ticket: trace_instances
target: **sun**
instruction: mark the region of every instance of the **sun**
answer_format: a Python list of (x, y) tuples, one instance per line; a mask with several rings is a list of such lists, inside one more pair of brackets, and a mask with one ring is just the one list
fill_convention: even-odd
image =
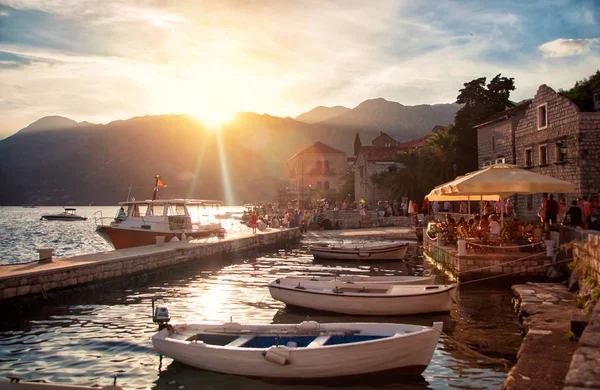
[(211, 107), (211, 110), (196, 110), (193, 112), (191, 114), (206, 126), (208, 130), (211, 130), (217, 132), (222, 128), (222, 126), (230, 122), (234, 119), (235, 113), (233, 110), (228, 109), (224, 108), (220, 109), (217, 107)]

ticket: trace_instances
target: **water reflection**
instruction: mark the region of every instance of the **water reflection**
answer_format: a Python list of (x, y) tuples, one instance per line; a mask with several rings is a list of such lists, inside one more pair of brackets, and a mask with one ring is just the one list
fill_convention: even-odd
[[(409, 388), (499, 388), (507, 370), (499, 359), (513, 360), (521, 340), (517, 320), (510, 304), (510, 290), (505, 286), (460, 286), (460, 301), (449, 315), (386, 317), (343, 316), (287, 307), (282, 303), (272, 299), (266, 286), (274, 278), (291, 274), (331, 275), (342, 274), (381, 275), (419, 275), (438, 272), (419, 257), (400, 262), (370, 262), (362, 263), (328, 262), (315, 263), (307, 250), (310, 240), (303, 240), (298, 245), (253, 255), (240, 255), (188, 263), (175, 269), (163, 270), (150, 277), (123, 283), (121, 288), (80, 294), (42, 303), (16, 321), (3, 316), (0, 322), (0, 376), (12, 375), (63, 383), (108, 385), (115, 374), (119, 375), (118, 383), (128, 388), (172, 389), (182, 385), (189, 389), (200, 388), (288, 388), (289, 384), (275, 383), (194, 369), (165, 358), (161, 361), (151, 346), (151, 336), (157, 330), (151, 322), (151, 298), (160, 296), (170, 308), (172, 319), (177, 322), (224, 321), (231, 320), (250, 323), (296, 323), (308, 318), (322, 322), (395, 322), (430, 325), (435, 321), (443, 321), (445, 335), (441, 337), (431, 363), (421, 378), (409, 379), (399, 377), (370, 379), (366, 383), (353, 381), (352, 388), (396, 387)], [(336, 384), (293, 383), (295, 389), (313, 389)], [(452, 340), (495, 359), (490, 360), (466, 351)], [(441, 274), (437, 276), (439, 284), (447, 282)]]

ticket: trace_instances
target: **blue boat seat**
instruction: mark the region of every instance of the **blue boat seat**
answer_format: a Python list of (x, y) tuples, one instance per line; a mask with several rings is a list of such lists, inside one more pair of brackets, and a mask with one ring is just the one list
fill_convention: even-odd
[(237, 338), (224, 346), (228, 347), (241, 347), (249, 341), (255, 337), (255, 335), (245, 335)]
[(312, 348), (324, 346), (331, 337), (330, 335), (323, 335), (316, 337), (314, 340), (307, 345), (307, 348)]

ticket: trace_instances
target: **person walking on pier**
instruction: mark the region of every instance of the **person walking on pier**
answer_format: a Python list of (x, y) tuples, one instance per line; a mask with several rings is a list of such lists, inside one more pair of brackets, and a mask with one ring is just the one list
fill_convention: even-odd
[(253, 231), (253, 234), (256, 234), (256, 230), (258, 226), (258, 218), (256, 212), (257, 211), (253, 211), (250, 220), (250, 225)]

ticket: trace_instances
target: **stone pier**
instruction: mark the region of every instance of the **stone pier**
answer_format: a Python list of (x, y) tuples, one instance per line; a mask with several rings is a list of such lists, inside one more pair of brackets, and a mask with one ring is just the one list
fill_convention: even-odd
[(100, 282), (114, 278), (145, 273), (164, 267), (175, 266), (184, 262), (199, 261), (207, 257), (251, 250), (296, 240), (301, 236), (297, 228), (291, 229), (275, 229), (257, 234), (245, 233), (228, 234), (226, 238), (219, 239), (215, 237), (197, 240), (166, 243), (161, 246), (152, 245), (63, 258), (55, 258), (48, 262), (33, 262), (0, 266), (0, 300), (36, 295), (44, 296), (51, 291), (70, 288)]
[(518, 314), (523, 326), (524, 339), (517, 355), (518, 360), (516, 365), (510, 370), (501, 389), (508, 390), (543, 389), (547, 390), (563, 388), (566, 375), (574, 352), (577, 347), (577, 342), (569, 339), (572, 315), (578, 310), (575, 305), (575, 294), (568, 291), (566, 286), (558, 283), (528, 283), (513, 286), (517, 304)]

